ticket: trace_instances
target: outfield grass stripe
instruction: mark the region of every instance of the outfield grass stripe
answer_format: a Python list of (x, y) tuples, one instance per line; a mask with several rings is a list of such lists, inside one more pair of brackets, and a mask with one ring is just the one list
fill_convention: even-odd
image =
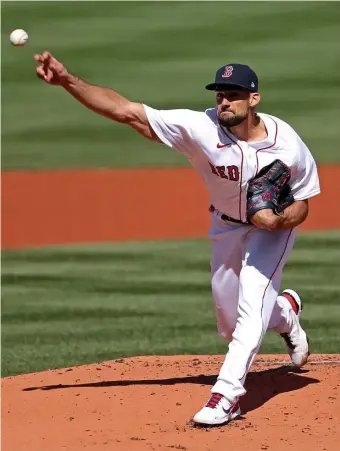
[[(72, 365), (133, 355), (158, 354), (207, 354), (224, 353), (228, 345), (217, 336), (215, 319), (211, 296), (209, 267), (210, 247), (208, 240), (172, 240), (160, 242), (137, 242), (82, 246), (66, 246), (8, 251), (4, 251), (2, 257), (3, 282), (2, 288), (2, 366), (4, 375)], [(299, 234), (293, 252), (284, 272), (282, 287), (294, 288), (300, 293), (305, 304), (302, 321), (311, 339), (313, 352), (340, 352), (338, 255), (340, 231), (327, 232)], [(286, 352), (281, 338), (271, 333), (265, 337), (261, 352)]]
[[(136, 101), (142, 101), (158, 108), (176, 108), (183, 107), (202, 110), (213, 105), (214, 97), (203, 88), (213, 78), (215, 70), (225, 63), (238, 61), (250, 64), (260, 74), (260, 88), (263, 95), (262, 110), (281, 117), (295, 127), (310, 147), (319, 162), (339, 162), (337, 126), (337, 102), (340, 92), (337, 76), (340, 64), (338, 54), (340, 6), (335, 2), (219, 2), (217, 14), (210, 2), (137, 2), (133, 4), (117, 2), (2, 2), (2, 169), (26, 169), (98, 167), (180, 166), (187, 165), (187, 160), (174, 152), (149, 143), (123, 125), (115, 124), (88, 111), (60, 89), (43, 85), (34, 74), (33, 53), (48, 49), (55, 53), (71, 71), (94, 83), (115, 88), (124, 95)], [(29, 32), (29, 43), (23, 48), (15, 48), (9, 43), (8, 35), (19, 24)], [(242, 20), (242, 33), (225, 35), (226, 16), (231, 24)], [(321, 123), (323, 134), (319, 132)]]

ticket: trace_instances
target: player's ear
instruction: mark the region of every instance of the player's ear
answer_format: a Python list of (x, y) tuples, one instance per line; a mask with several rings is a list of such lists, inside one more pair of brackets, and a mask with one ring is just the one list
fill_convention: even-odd
[(260, 103), (261, 97), (259, 93), (251, 93), (250, 96), (250, 107), (254, 107)]

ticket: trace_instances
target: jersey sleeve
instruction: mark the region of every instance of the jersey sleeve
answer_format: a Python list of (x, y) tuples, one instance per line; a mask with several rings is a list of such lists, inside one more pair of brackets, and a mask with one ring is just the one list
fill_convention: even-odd
[(308, 148), (300, 139), (298, 145), (299, 148), (297, 165), (295, 177), (291, 182), (291, 189), (295, 200), (305, 200), (316, 195), (320, 193), (320, 187), (318, 174), (317, 167), (315, 161)]
[(195, 128), (199, 127), (199, 123), (201, 118), (202, 113), (190, 110), (181, 109), (167, 110), (160, 110), (154, 109), (146, 105), (143, 105), (150, 125), (160, 140), (165, 144), (179, 152), (189, 155), (193, 152), (197, 144), (195, 137)]

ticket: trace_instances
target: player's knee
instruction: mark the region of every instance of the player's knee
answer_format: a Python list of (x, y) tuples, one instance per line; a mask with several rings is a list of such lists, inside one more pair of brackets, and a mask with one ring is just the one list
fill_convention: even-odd
[[(254, 306), (259, 302), (262, 303), (263, 294), (268, 284), (268, 278), (271, 277), (262, 270), (262, 265), (258, 261), (253, 261), (253, 257), (249, 257), (248, 260), (247, 265), (242, 268), (239, 279), (240, 283), (240, 295), (246, 304)], [(249, 283), (249, 281), (254, 281), (254, 283)]]
[(216, 306), (217, 324), (217, 328), (219, 336), (223, 339), (229, 341), (231, 341), (234, 330), (236, 326), (237, 320), (236, 312), (235, 315), (231, 314), (232, 313), (227, 310), (223, 309)]
[(221, 338), (226, 341), (232, 341), (232, 338), (234, 330), (225, 328), (223, 329), (220, 328), (218, 324), (218, 333)]

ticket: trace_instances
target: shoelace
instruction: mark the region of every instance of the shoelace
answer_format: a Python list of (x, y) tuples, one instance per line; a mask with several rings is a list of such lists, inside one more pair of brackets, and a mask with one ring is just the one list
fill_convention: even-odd
[(213, 408), (215, 408), (221, 399), (222, 399), (223, 395), (222, 395), (218, 393), (213, 393), (211, 397), (206, 405), (206, 407)]
[(292, 350), (296, 349), (295, 348), (295, 347), (292, 342), (288, 334), (289, 333), (285, 333), (281, 334), (281, 335), (284, 339), (288, 347)]

